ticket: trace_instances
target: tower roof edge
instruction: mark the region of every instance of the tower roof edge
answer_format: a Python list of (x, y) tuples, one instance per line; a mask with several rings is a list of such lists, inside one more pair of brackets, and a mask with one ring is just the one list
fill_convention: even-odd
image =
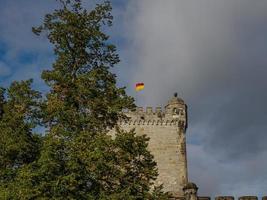
[(181, 105), (185, 105), (185, 103), (183, 99), (179, 97), (178, 96), (176, 92), (173, 97), (170, 99), (165, 107), (168, 107), (170, 105), (175, 105), (180, 104)]

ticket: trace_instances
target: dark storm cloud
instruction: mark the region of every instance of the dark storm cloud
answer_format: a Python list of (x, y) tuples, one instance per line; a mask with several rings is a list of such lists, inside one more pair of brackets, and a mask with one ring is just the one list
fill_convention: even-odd
[(199, 1), (195, 0), (180, 1), (172, 0), (167, 1), (155, 0), (151, 1), (130, 1), (126, 18), (128, 23), (124, 31), (128, 36), (128, 40), (133, 42), (129, 46), (132, 54), (126, 56), (132, 59), (131, 67), (132, 85), (137, 81), (145, 81), (145, 90), (138, 95), (137, 103), (144, 105), (164, 105), (169, 97), (176, 91), (185, 99), (189, 107), (188, 151), (190, 180), (197, 182), (200, 188), (200, 194), (211, 195), (223, 194), (242, 195), (248, 194), (263, 195), (267, 190), (267, 164), (266, 160), (267, 154), (267, 105), (267, 1), (231, 0), (220, 1), (206, 0)]

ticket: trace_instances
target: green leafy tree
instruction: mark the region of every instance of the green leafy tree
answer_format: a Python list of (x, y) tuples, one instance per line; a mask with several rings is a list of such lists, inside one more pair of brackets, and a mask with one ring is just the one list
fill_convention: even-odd
[(0, 101), (0, 108), (1, 112), (0, 119), (0, 195), (10, 192), (9, 191), (12, 187), (13, 182), (20, 168), (32, 162), (37, 158), (40, 144), (40, 139), (37, 135), (32, 133), (32, 129), (38, 124), (39, 113), (40, 93), (31, 89), (32, 80), (27, 80), (29, 81), (13, 82), (7, 91), (6, 99), (5, 96), (5, 90), (1, 88)]
[[(42, 123), (46, 128), (46, 134), (42, 138), (42, 145), (39, 149), (40, 154), (18, 169), (12, 186), (5, 195), (10, 199), (112, 199), (116, 200), (123, 199), (167, 199), (167, 196), (160, 187), (152, 190), (153, 181), (157, 178), (156, 164), (147, 148), (149, 138), (145, 136), (136, 136), (134, 130), (127, 132), (120, 130), (117, 124), (119, 119), (128, 120), (122, 111), (126, 109), (135, 109), (133, 98), (126, 95), (125, 88), (117, 88), (116, 83), (116, 75), (111, 72), (111, 68), (115, 66), (119, 61), (115, 46), (109, 42), (109, 37), (103, 31), (104, 27), (112, 25), (111, 5), (107, 0), (89, 11), (83, 8), (80, 0), (60, 0), (62, 7), (45, 16), (43, 24), (37, 28), (33, 28), (33, 32), (38, 35), (45, 33), (50, 41), (54, 46), (54, 51), (56, 59), (51, 69), (42, 72), (42, 77), (50, 88), (45, 100), (41, 105), (42, 115)], [(108, 132), (115, 127), (117, 132), (113, 138)], [(35, 114), (36, 110), (28, 110), (29, 113)], [(0, 109), (2, 104), (0, 99)]]

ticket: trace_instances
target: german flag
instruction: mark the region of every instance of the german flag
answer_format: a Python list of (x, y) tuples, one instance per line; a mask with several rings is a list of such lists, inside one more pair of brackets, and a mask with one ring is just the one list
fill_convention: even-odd
[(138, 91), (145, 89), (144, 88), (144, 83), (136, 83), (135, 90)]

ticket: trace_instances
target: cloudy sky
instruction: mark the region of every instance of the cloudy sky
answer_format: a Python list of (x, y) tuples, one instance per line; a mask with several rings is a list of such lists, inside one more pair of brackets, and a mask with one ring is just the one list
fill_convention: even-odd
[[(169, 98), (176, 92), (187, 102), (189, 109), (189, 127), (187, 132), (189, 172), (190, 180), (196, 183), (199, 187), (199, 194), (211, 196), (222, 195), (256, 195), (260, 197), (267, 194), (267, 54), (267, 0), (162, 0), (113, 0), (114, 26), (109, 31), (112, 40), (117, 46), (122, 61), (114, 70), (118, 75), (118, 85), (127, 87), (127, 93), (137, 98), (137, 104), (141, 106), (164, 106)], [(0, 86), (8, 86), (12, 80), (34, 78), (34, 87), (42, 91), (48, 90), (40, 78), (40, 73), (43, 69), (50, 68), (53, 61), (52, 47), (45, 38), (39, 38), (31, 33), (31, 27), (40, 24), (44, 14), (57, 7), (56, 0), (0, 0)], [(134, 84), (139, 81), (145, 82), (145, 90), (137, 94), (133, 90)]]

